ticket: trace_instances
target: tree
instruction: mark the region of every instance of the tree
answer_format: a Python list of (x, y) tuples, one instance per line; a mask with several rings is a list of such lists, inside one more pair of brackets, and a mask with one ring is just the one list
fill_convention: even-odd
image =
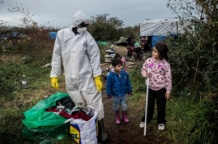
[(139, 24), (138, 26), (130, 27), (123, 28), (124, 24), (124, 22), (118, 18), (116, 17), (107, 18), (109, 17), (109, 14), (100, 14), (95, 17), (92, 17), (91, 22), (92, 23), (88, 28), (90, 32), (96, 40), (112, 41), (116, 41), (120, 39), (120, 37), (127, 37), (132, 33), (136, 35), (134, 36), (138, 36), (139, 34)]
[(24, 16), (21, 20), (26, 27), (29, 26), (38, 27), (38, 26), (37, 22), (32, 19), (32, 18), (34, 15), (33, 13), (32, 15), (28, 9), (24, 9), (21, 4), (19, 7), (17, 3), (16, 4), (14, 7), (10, 8), (8, 8), (9, 12), (15, 12), (22, 13)]
[(201, 90), (215, 90), (217, 86), (215, 79), (218, 79), (218, 72), (215, 70), (218, 65), (218, 59), (216, 47), (217, 40), (218, 34), (218, 22), (217, 24), (218, 17), (217, 0), (197, 0), (191, 3), (190, 0), (173, 0), (175, 1), (168, 0), (168, 5), (178, 16), (182, 22), (188, 19), (191, 20), (191, 25), (194, 26), (194, 31), (188, 31), (183, 35), (180, 36), (178, 40), (172, 40), (169, 44), (172, 49), (171, 52), (172, 59), (174, 60), (173, 64), (172, 64), (175, 69), (176, 76), (174, 76), (176, 79), (176, 85), (185, 86), (188, 84), (193, 88), (194, 87)]
[(178, 16), (182, 22), (189, 19), (191, 23), (194, 27), (194, 31), (187, 31), (176, 39), (169, 39), (166, 44), (169, 46), (170, 56), (169, 55), (173, 76), (174, 91), (182, 92), (183, 96), (188, 96), (187, 93), (191, 94), (192, 98), (197, 102), (201, 103), (206, 108), (198, 110), (202, 112), (201, 118), (203, 116), (206, 121), (199, 121), (199, 117), (196, 117), (193, 122), (193, 126), (190, 132), (197, 135), (197, 137), (193, 137), (189, 140), (193, 143), (217, 143), (218, 139), (217, 135), (218, 119), (217, 111), (218, 107), (217, 102), (218, 99), (217, 94), (217, 87), (218, 71), (216, 70), (218, 66), (218, 0), (193, 0), (195, 1), (187, 0), (168, 0), (168, 5)]
[[(15, 12), (20, 13), (24, 15), (25, 16), (21, 18), (21, 20), (23, 23), (24, 27), (33, 27), (38, 28), (39, 26), (37, 22), (33, 19), (34, 14), (32, 14), (29, 10), (22, 7), (22, 5), (18, 5), (16, 2), (16, 5), (14, 7), (8, 8), (8, 11), (11, 12)], [(44, 25), (50, 23), (48, 22), (46, 23), (39, 27), (43, 27)]]
[(122, 32), (120, 31), (120, 27), (121, 29), (123, 25), (123, 21), (118, 19), (119, 18), (114, 17), (110, 18), (106, 18), (110, 15), (108, 14), (100, 14), (95, 17), (92, 17), (91, 22), (93, 23), (88, 27), (90, 32), (91, 34), (92, 32), (93, 37), (97, 40), (112, 41), (117, 40), (122, 36)]

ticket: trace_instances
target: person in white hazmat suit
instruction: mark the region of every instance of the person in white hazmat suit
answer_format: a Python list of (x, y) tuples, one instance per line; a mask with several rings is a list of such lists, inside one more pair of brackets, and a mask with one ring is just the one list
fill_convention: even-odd
[(63, 63), (65, 78), (66, 86), (66, 90), (69, 94), (74, 102), (76, 104), (82, 102), (83, 106), (90, 105), (98, 110), (98, 119), (99, 135), (100, 141), (104, 142), (108, 140), (108, 136), (104, 127), (103, 119), (104, 117), (104, 112), (102, 100), (102, 95), (101, 91), (102, 87), (102, 83), (100, 77), (101, 73), (100, 62), (100, 52), (98, 47), (94, 39), (91, 34), (87, 30), (87, 26), (89, 25), (89, 21), (85, 13), (81, 11), (77, 11), (73, 16), (72, 25), (67, 28), (58, 31), (54, 46), (52, 60), (52, 67), (50, 76), (51, 78), (51, 84), (53, 88), (58, 89), (58, 77), (61, 73), (61, 67)]

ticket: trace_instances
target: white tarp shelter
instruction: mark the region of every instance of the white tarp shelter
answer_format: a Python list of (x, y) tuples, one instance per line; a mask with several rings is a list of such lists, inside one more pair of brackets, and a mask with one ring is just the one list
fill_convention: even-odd
[(180, 34), (184, 32), (183, 28), (184, 28), (185, 25), (181, 25), (181, 21), (180, 23), (179, 19), (158, 19), (154, 20), (144, 20), (144, 21), (140, 23), (140, 36), (159, 36), (157, 35), (166, 36), (172, 34)]

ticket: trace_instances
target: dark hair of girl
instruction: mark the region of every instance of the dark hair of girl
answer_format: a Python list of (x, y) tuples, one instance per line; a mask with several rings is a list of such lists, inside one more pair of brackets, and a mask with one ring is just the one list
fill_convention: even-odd
[(168, 49), (167, 45), (161, 42), (157, 42), (159, 43), (156, 43), (154, 47), (156, 48), (159, 54), (160, 60), (165, 59), (167, 61), (168, 61), (168, 57), (167, 52), (168, 54)]

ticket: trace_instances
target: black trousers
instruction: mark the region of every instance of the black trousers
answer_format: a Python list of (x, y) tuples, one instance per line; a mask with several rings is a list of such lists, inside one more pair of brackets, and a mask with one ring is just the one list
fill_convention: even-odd
[[(149, 89), (148, 99), (148, 103), (147, 120), (147, 124), (149, 124), (153, 117), (155, 102), (156, 99), (157, 109), (158, 121), (157, 119), (158, 124), (163, 124), (161, 123), (165, 124), (166, 123), (165, 116), (166, 100), (165, 96), (166, 92), (166, 90), (167, 89), (163, 88), (161, 89), (157, 91), (156, 91)], [(145, 120), (145, 115), (144, 115), (141, 120), (143, 123)]]

